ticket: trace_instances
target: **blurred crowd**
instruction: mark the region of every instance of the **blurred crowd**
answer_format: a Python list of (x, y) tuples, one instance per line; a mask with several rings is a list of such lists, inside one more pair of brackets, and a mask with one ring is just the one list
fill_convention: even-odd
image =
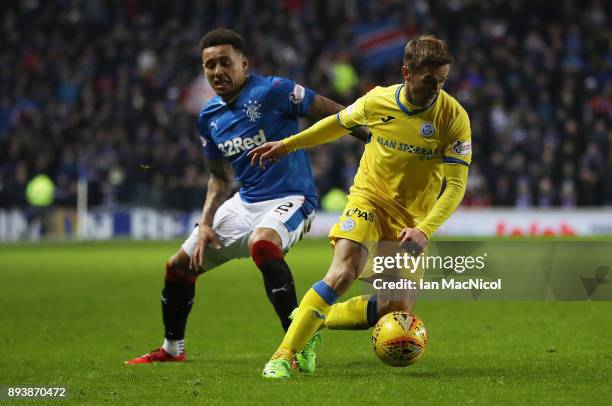
[[(202, 206), (208, 177), (196, 128), (197, 112), (213, 94), (202, 75), (198, 43), (202, 34), (215, 27), (230, 27), (244, 35), (252, 73), (286, 76), (346, 105), (374, 86), (400, 82), (401, 54), (373, 67), (359, 55), (355, 27), (391, 21), (409, 38), (420, 33), (434, 33), (447, 41), (455, 59), (446, 89), (462, 103), (471, 117), (474, 151), (464, 206), (564, 207), (612, 205), (612, 3), (603, 0), (571, 1), (510, 0), (472, 1), (257, 0), (251, 1), (38, 0), (0, 1), (0, 208), (24, 207), (26, 183), (37, 174), (46, 173), (55, 184), (55, 206), (75, 205), (78, 179), (88, 180), (90, 206), (144, 206), (173, 209), (196, 209)], [(334, 188), (349, 189), (364, 145), (348, 136), (337, 143), (309, 150), (320, 195)]]

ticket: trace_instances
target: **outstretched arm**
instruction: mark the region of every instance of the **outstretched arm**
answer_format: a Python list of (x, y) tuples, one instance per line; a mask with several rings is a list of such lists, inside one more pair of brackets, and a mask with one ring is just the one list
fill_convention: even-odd
[(348, 134), (348, 130), (340, 125), (335, 116), (329, 116), (318, 122), (304, 131), (280, 141), (276, 141), (268, 142), (253, 149), (248, 154), (251, 158), (251, 165), (258, 165), (263, 169), (268, 161), (276, 162), (281, 157), (299, 149), (315, 146), (330, 142), (344, 135)]
[[(336, 114), (344, 109), (345, 107), (334, 101), (323, 96), (317, 94), (308, 112), (307, 117), (315, 121), (318, 121), (326, 117)], [(349, 134), (356, 138), (357, 138), (364, 142), (367, 142), (370, 132), (368, 128), (364, 126), (353, 128)]]
[[(361, 127), (361, 133), (357, 131), (357, 137), (366, 141), (369, 137), (369, 131), (366, 127), (362, 127), (368, 123), (366, 111), (367, 94), (359, 99), (348, 108), (326, 117), (300, 133), (280, 141), (268, 142), (250, 151), (248, 155), (251, 159), (251, 164), (264, 168), (267, 161), (275, 162), (281, 157), (298, 149), (310, 147), (330, 142)], [(318, 101), (314, 109), (311, 108), (313, 115), (327, 113), (341, 106), (321, 96), (317, 96)]]

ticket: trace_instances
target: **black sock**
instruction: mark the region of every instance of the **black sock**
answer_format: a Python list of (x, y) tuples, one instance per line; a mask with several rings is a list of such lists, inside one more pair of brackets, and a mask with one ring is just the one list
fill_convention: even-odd
[(282, 259), (272, 259), (263, 263), (258, 266), (262, 274), (266, 293), (276, 312), (281, 322), (283, 329), (287, 331), (291, 322), (289, 318), (290, 314), (297, 306), (297, 300), (294, 282), (291, 272), (286, 262)]
[(195, 283), (187, 284), (183, 282), (179, 282), (166, 278), (161, 300), (163, 320), (165, 328), (165, 338), (172, 340), (180, 340), (184, 339), (186, 325), (188, 316), (192, 308), (195, 294)]

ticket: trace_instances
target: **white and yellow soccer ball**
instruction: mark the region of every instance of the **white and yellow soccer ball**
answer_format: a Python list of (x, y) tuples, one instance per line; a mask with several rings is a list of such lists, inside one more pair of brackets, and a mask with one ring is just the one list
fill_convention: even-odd
[(387, 314), (381, 317), (373, 329), (371, 337), (374, 351), (378, 358), (387, 364), (396, 367), (403, 367), (414, 363), (422, 357), (428, 345), (428, 334), (424, 324), (419, 318), (412, 314), (400, 311), (396, 311)]

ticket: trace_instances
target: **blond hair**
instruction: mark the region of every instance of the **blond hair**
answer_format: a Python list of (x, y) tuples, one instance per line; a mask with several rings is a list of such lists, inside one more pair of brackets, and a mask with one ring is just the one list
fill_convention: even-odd
[(433, 35), (423, 35), (409, 41), (405, 47), (404, 64), (411, 70), (418, 70), (424, 67), (437, 67), (452, 63), (452, 59), (445, 42)]

